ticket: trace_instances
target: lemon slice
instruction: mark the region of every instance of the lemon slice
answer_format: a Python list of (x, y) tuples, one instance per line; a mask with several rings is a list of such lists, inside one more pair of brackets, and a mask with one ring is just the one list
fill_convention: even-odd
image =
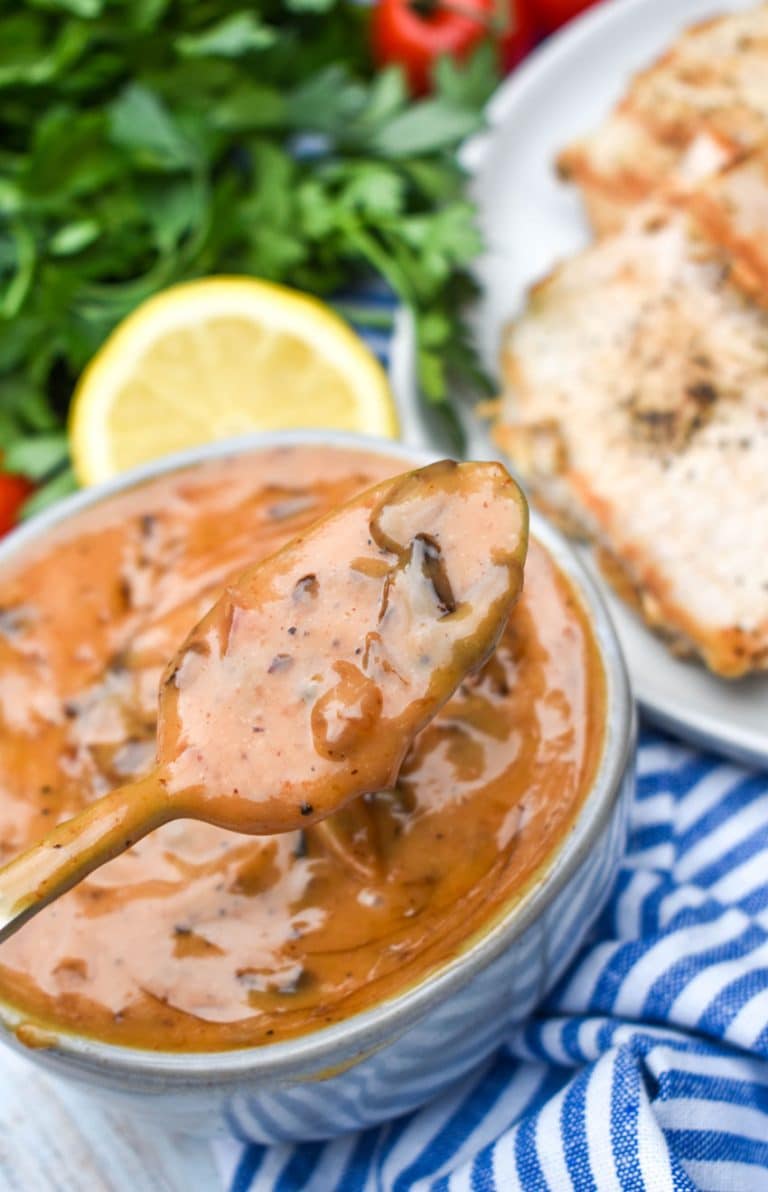
[(282, 286), (246, 278), (218, 277), (177, 285), (144, 302), (116, 328), (84, 373), (74, 396), (69, 425), (71, 451), (77, 478), (86, 485), (105, 480), (124, 470), (164, 454), (248, 431), (321, 427), (395, 437), (398, 432), (397, 415), (384, 371), (357, 335), (324, 303)]

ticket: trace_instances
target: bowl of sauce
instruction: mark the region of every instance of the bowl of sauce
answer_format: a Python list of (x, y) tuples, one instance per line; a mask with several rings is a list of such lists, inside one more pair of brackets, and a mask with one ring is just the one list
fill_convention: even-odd
[[(621, 653), (599, 598), (559, 536), (534, 516), (522, 594), (490, 662), (469, 678), (412, 743), (394, 789), (361, 799), (323, 822), (271, 837), (245, 836), (187, 819), (166, 824), (72, 890), (0, 946), (0, 1015), (4, 1038), (53, 1070), (195, 1129), (232, 1128), (256, 1140), (322, 1138), (403, 1113), (448, 1086), (488, 1055), (560, 975), (609, 891), (622, 851), (632, 776), (633, 714)], [(158, 682), (167, 660), (229, 581), (360, 491), (427, 460), (417, 452), (377, 440), (318, 434), (263, 436), (197, 449), (78, 495), (18, 531), (0, 546), (0, 857), (6, 862), (44, 833), (116, 785), (141, 779), (154, 764)], [(276, 667), (291, 656), (291, 624), (273, 647)]]

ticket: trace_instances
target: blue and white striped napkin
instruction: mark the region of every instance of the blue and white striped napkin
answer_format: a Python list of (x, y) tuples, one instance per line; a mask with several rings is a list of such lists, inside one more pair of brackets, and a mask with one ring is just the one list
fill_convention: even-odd
[(707, 1190), (754, 1192), (768, 1188), (768, 777), (693, 751), (654, 731), (643, 731), (639, 752), (639, 778), (628, 850), (612, 898), (576, 963), (532, 1021), (511, 1034), (504, 1048), (479, 1072), (422, 1110), (376, 1129), (330, 1142), (278, 1147), (223, 1145), (217, 1152), (230, 1192), (414, 1192), (431, 1188), (443, 1192), (538, 1192), (542, 1190)]
[[(611, 900), (576, 963), (530, 1023), (511, 1034), (504, 1048), (482, 1070), (418, 1112), (372, 1130), (325, 1143), (274, 1146), (222, 1144), (216, 1154), (229, 1192), (488, 1192), (588, 1190), (634, 1192), (705, 1189), (720, 1192), (768, 1192), (768, 774), (754, 773), (685, 747), (648, 728), (641, 735), (638, 763), (639, 778), (627, 854)], [(374, 351), (386, 364), (388, 335), (360, 328)], [(370, 298), (380, 312), (388, 300), (378, 292)]]

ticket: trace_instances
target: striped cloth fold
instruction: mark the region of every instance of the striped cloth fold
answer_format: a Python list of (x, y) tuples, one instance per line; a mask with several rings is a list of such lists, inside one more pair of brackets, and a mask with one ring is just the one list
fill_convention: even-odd
[[(647, 727), (640, 736), (637, 789), (627, 852), (612, 897), (576, 962), (533, 1019), (510, 1035), (502, 1051), (452, 1091), (417, 1112), (375, 1129), (329, 1141), (268, 1147), (227, 1142), (217, 1145), (217, 1157), (229, 1192), (522, 1192), (711, 1190), (715, 1192), (768, 1192), (768, 777), (692, 750)], [(388, 333), (359, 327), (383, 363), (387, 363)], [(368, 298), (379, 313), (392, 301), (379, 289)]]

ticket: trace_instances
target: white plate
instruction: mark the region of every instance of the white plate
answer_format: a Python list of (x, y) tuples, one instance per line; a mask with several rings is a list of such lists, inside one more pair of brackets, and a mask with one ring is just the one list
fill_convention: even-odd
[[(591, 239), (576, 189), (559, 183), (551, 167), (557, 151), (573, 137), (596, 126), (623, 91), (631, 74), (654, 59), (686, 25), (727, 10), (746, 6), (736, 0), (605, 0), (541, 47), (497, 92), (489, 108), (491, 129), (465, 147), (465, 162), (473, 175), (472, 188), (489, 251), (477, 267), (484, 293), (477, 313), (477, 342), (490, 373), (496, 373), (500, 329), (523, 305), (527, 287), (555, 263)], [(636, 694), (647, 714), (688, 739), (741, 760), (768, 766), (768, 678), (755, 678), (734, 683), (716, 679), (701, 666), (676, 660), (624, 605), (606, 593), (626, 652)], [(487, 443), (479, 430), (471, 434), (470, 451), (487, 454)], [(402, 385), (406, 335), (400, 335), (395, 355)]]

